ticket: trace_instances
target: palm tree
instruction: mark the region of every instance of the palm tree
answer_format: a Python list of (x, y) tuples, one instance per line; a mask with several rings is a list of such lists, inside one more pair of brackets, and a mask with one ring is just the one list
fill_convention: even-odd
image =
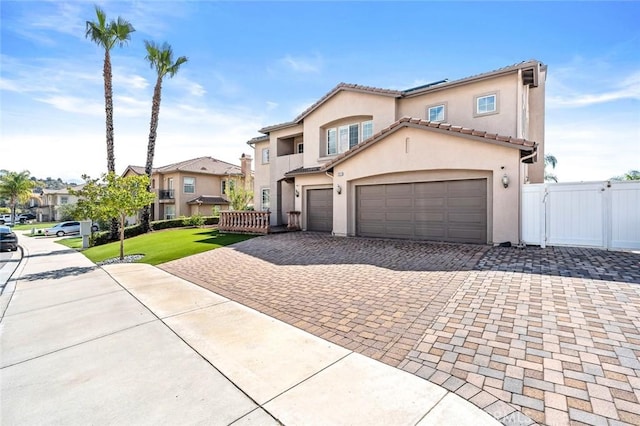
[[(145, 45), (147, 52), (145, 59), (149, 62), (151, 68), (155, 69), (157, 73), (157, 79), (154, 89), (150, 125), (150, 130), (148, 143), (147, 158), (145, 168), (145, 172), (150, 181), (152, 171), (160, 109), (162, 84), (163, 78), (167, 75), (171, 78), (177, 73), (181, 65), (189, 60), (186, 56), (181, 56), (174, 61), (173, 58), (173, 52), (171, 46), (166, 42), (161, 46), (145, 40)], [(149, 231), (150, 210), (148, 205), (143, 209), (142, 220), (142, 224), (145, 231)], [(152, 189), (148, 186), (148, 190)]]
[(546, 167), (549, 166), (554, 170), (557, 164), (557, 160), (556, 157), (550, 154), (549, 155), (545, 155), (544, 159), (545, 165), (544, 180), (548, 182), (552, 181), (557, 183), (558, 179), (557, 179), (556, 175), (546, 171)]
[(0, 176), (0, 197), (8, 198), (12, 210), (11, 214), (14, 221), (16, 217), (16, 207), (19, 202), (25, 202), (34, 196), (32, 192), (36, 184), (35, 182), (30, 179), (30, 172), (25, 170), (21, 172), (8, 172)]
[[(103, 48), (105, 53), (103, 69), (106, 123), (107, 167), (108, 173), (115, 173), (114, 135), (113, 124), (113, 105), (112, 72), (110, 54), (111, 49), (117, 44), (121, 47), (125, 45), (130, 39), (131, 33), (135, 31), (134, 27), (127, 21), (119, 17), (115, 20), (108, 22), (104, 11), (96, 5), (95, 8), (97, 21), (86, 21), (86, 30), (85, 37), (90, 39), (99, 46)], [(111, 236), (113, 240), (117, 237), (117, 219), (111, 220)]]

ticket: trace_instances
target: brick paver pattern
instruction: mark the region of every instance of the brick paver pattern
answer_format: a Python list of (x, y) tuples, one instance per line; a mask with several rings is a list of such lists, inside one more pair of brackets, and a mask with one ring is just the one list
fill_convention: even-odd
[(480, 407), (505, 424), (640, 424), (640, 254), (571, 248), (493, 248), (485, 246), (334, 237), (312, 233), (284, 233), (265, 236), (165, 264), (160, 267), (211, 290), (340, 345), (437, 383)]

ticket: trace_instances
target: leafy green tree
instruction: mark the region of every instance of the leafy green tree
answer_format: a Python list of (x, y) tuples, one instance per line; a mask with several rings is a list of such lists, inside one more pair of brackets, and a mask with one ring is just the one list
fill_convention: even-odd
[[(97, 21), (86, 21), (86, 28), (85, 37), (90, 39), (100, 47), (104, 48), (104, 60), (103, 69), (106, 124), (107, 166), (108, 173), (115, 173), (114, 135), (113, 122), (113, 103), (112, 70), (110, 54), (111, 49), (117, 44), (122, 47), (130, 41), (131, 35), (135, 30), (133, 26), (127, 21), (120, 17), (115, 20), (108, 21), (105, 13), (100, 7), (96, 6), (95, 7)], [(111, 222), (111, 238), (115, 239), (117, 232), (117, 222), (114, 218)]]
[(0, 198), (7, 198), (11, 207), (11, 213), (14, 220), (16, 216), (16, 208), (18, 203), (24, 203), (35, 196), (32, 191), (36, 184), (30, 179), (30, 172), (25, 170), (21, 172), (8, 172), (0, 175)]
[(547, 166), (551, 166), (551, 169), (555, 169), (556, 165), (557, 165), (557, 161), (556, 157), (550, 154), (549, 155), (545, 155), (544, 160), (545, 161), (544, 180), (547, 182), (558, 182), (557, 176), (556, 175), (552, 173), (547, 171)]
[[(145, 168), (146, 175), (151, 178), (159, 118), (161, 100), (162, 84), (163, 78), (168, 75), (171, 79), (178, 72), (181, 65), (188, 61), (187, 57), (183, 56), (179, 57), (174, 61), (172, 48), (167, 42), (161, 46), (145, 40), (145, 45), (147, 53), (145, 58), (149, 63), (151, 68), (156, 70), (157, 77), (153, 95), (149, 137), (148, 141), (147, 158)], [(149, 206), (145, 206), (142, 215), (142, 225), (145, 232), (149, 231), (150, 211)]]
[(248, 210), (249, 204), (253, 199), (253, 192), (250, 190), (240, 185), (230, 185), (226, 190), (226, 194), (229, 200), (231, 209), (237, 211)]
[(86, 182), (83, 188), (79, 190), (70, 189), (70, 193), (79, 197), (77, 205), (77, 215), (82, 218), (104, 220), (114, 217), (118, 218), (120, 246), (120, 260), (124, 259), (124, 233), (126, 217), (136, 214), (142, 208), (154, 201), (155, 194), (148, 191), (149, 181), (148, 175), (121, 177), (113, 173), (103, 175), (101, 179), (92, 179), (87, 176), (83, 176)]

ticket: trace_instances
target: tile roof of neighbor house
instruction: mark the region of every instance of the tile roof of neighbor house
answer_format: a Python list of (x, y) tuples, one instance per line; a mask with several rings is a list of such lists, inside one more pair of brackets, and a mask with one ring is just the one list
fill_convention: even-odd
[(479, 130), (462, 127), (440, 122), (433, 122), (416, 118), (404, 117), (383, 129), (368, 139), (356, 145), (347, 151), (335, 157), (329, 162), (320, 167), (318, 171), (322, 172), (326, 171), (350, 157), (358, 153), (402, 128), (409, 127), (457, 136), (481, 142), (496, 144), (529, 152), (535, 152), (537, 145), (535, 142), (523, 139), (500, 135)]
[[(216, 175), (241, 175), (242, 171), (241, 167), (213, 158), (209, 156), (205, 156), (187, 160), (152, 169), (154, 173), (185, 172)], [(144, 174), (144, 167), (136, 166), (128, 166), (127, 169), (139, 174)]]
[(262, 133), (268, 133), (274, 130), (281, 129), (298, 125), (304, 118), (337, 93), (341, 91), (350, 91), (396, 97), (396, 98), (416, 96), (429, 91), (441, 90), (453, 86), (461, 85), (499, 75), (513, 72), (517, 70), (534, 66), (539, 66), (546, 68), (540, 61), (533, 59), (525, 61), (491, 71), (479, 74), (452, 81), (444, 80), (437, 82), (408, 89), (403, 91), (379, 88), (354, 84), (340, 83), (300, 114), (293, 121), (267, 126), (259, 130)]
[(206, 195), (202, 195), (186, 202), (191, 205), (199, 204), (210, 205), (219, 205), (221, 204), (228, 205), (229, 201), (223, 197), (217, 196)]

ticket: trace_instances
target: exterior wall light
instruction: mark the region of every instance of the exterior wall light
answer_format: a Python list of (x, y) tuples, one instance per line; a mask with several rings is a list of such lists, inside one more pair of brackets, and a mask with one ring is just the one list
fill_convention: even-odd
[(502, 184), (503, 184), (504, 188), (508, 188), (509, 184), (509, 176), (508, 178), (507, 174), (504, 174), (501, 180)]
[(342, 190), (341, 186), (339, 184), (336, 186), (336, 190), (337, 194), (341, 194)]
[(296, 187), (295, 192), (295, 196), (298, 197), (300, 196), (300, 193), (298, 189)]

